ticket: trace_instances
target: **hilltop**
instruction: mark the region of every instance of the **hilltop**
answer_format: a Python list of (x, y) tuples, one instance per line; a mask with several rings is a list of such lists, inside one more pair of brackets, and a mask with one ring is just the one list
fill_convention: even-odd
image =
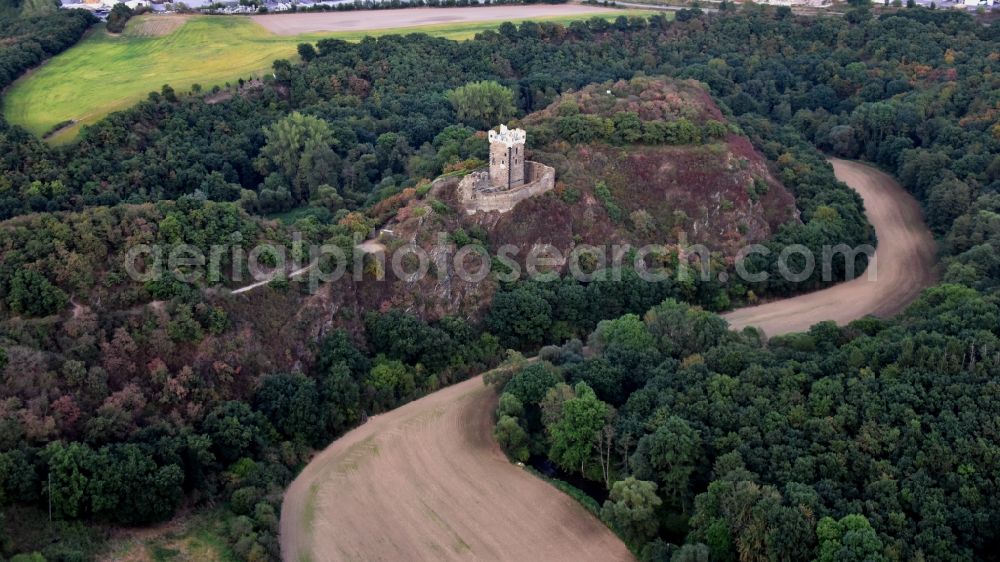
[[(631, 80), (596, 84), (562, 96), (545, 109), (528, 115), (517, 124), (528, 131), (529, 159), (555, 167), (558, 182), (553, 192), (521, 202), (510, 213), (484, 212), (431, 224), (438, 228), (483, 232), (490, 249), (509, 244), (527, 248), (534, 244), (552, 244), (565, 252), (580, 244), (676, 244), (683, 241), (705, 244), (714, 253), (730, 258), (743, 246), (768, 239), (782, 224), (798, 221), (794, 197), (772, 173), (767, 161), (725, 116), (701, 85), (694, 81), (637, 78)], [(404, 209), (392, 227), (395, 236), (416, 240), (428, 224), (423, 214)], [(457, 208), (456, 178), (440, 179), (433, 194)]]

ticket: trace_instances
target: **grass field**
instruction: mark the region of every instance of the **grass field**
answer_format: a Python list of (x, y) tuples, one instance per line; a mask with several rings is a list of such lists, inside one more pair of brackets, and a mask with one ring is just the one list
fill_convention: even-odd
[[(4, 116), (9, 122), (20, 125), (41, 137), (58, 124), (73, 120), (73, 125), (62, 129), (49, 140), (56, 144), (74, 139), (81, 125), (93, 123), (109, 113), (126, 108), (168, 83), (178, 92), (187, 91), (195, 82), (206, 88), (267, 71), (274, 60), (282, 58), (295, 59), (297, 44), (327, 37), (356, 41), (365, 36), (418, 32), (456, 40), (470, 39), (480, 31), (497, 28), (502, 21), (467, 22), (365, 31), (340, 31), (287, 36), (273, 34), (247, 18), (219, 16), (143, 16), (132, 19), (122, 35), (109, 34), (101, 26), (78, 44), (15, 83), (6, 94), (3, 101)], [(578, 15), (533, 18), (533, 20), (565, 23), (583, 18)], [(602, 16), (607, 18), (648, 13), (643, 11), (613, 10)]]

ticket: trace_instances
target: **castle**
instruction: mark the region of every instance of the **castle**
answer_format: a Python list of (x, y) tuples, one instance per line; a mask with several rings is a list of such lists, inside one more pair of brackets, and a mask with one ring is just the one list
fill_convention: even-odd
[(506, 212), (512, 209), (520, 201), (551, 190), (555, 183), (555, 169), (540, 163), (525, 160), (525, 150), (526, 132), (520, 128), (509, 129), (504, 125), (499, 125), (499, 131), (490, 130), (488, 134), (490, 145), (490, 159), (488, 168), (474, 171), (464, 177), (459, 184), (459, 192), (464, 208), (469, 215), (481, 211), (488, 212), (493, 211)]
[(499, 132), (490, 129), (488, 136), (490, 147), (490, 157), (489, 178), (491, 186), (509, 189), (524, 185), (524, 146), (526, 138), (526, 132), (521, 129), (509, 129), (504, 125), (500, 125)]

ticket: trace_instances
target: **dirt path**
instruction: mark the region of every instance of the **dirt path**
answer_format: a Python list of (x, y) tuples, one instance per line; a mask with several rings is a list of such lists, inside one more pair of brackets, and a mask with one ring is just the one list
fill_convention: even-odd
[(819, 291), (758, 306), (739, 309), (724, 315), (735, 330), (750, 325), (760, 327), (768, 336), (805, 330), (818, 321), (831, 320), (844, 324), (867, 315), (885, 316), (899, 312), (923, 290), (937, 280), (936, 259), (936, 245), (924, 222), (918, 203), (890, 176), (868, 165), (850, 161), (831, 159), (837, 178), (856, 190), (863, 198), (867, 215), (876, 232), (878, 243), (874, 262), (875, 280), (870, 279), (867, 272), (854, 280)]
[[(483, 559), (500, 560), (631, 560), (627, 549), (607, 528), (574, 501), (541, 480), (509, 463), (492, 439), (491, 424), (497, 396), (476, 377), (374, 418), (335, 442), (314, 459), (286, 492), (281, 517), (281, 551), (286, 562), (349, 560)], [(772, 335), (802, 330), (825, 318), (842, 323), (867, 315), (896, 313), (936, 279), (934, 244), (916, 203), (892, 178), (864, 164), (832, 159), (837, 177), (860, 193), (878, 237), (877, 280), (869, 281), (867, 276), (829, 289), (731, 313), (725, 316), (735, 328), (756, 324)]]
[(508, 461), (492, 439), (492, 414), (496, 401), (494, 391), (483, 384), (481, 376), (447, 388), (385, 414), (379, 415), (339, 439), (314, 459), (286, 492), (281, 516), (281, 547), (284, 561), (383, 560), (453, 560), (458, 559), (574, 561), (583, 560), (631, 560), (628, 550), (607, 528), (572, 499)]
[[(233, 290), (230, 294), (238, 294), (246, 292), (262, 286), (266, 285), (277, 278), (281, 272), (276, 271), (271, 274), (265, 279), (253, 283)], [(318, 261), (313, 261), (308, 265), (295, 270), (287, 274), (287, 278), (294, 278), (303, 275), (317, 265)]]
[(607, 13), (610, 8), (565, 4), (550, 5), (517, 5), (441, 8), (413, 8), (385, 10), (282, 14), (252, 16), (252, 20), (271, 32), (280, 35), (295, 35), (305, 33), (332, 31), (351, 31), (413, 27), (438, 24), (512, 20), (553, 16), (568, 16)]

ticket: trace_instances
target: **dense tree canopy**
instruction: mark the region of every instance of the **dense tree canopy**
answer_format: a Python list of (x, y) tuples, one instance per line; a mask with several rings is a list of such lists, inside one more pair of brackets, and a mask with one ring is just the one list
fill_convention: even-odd
[[(162, 91), (87, 128), (71, 147), (54, 147), (0, 121), (0, 209), (2, 261), (0, 272), (0, 495), (8, 537), (22, 538), (51, 560), (78, 560), (95, 552), (78, 520), (137, 525), (168, 518), (178, 505), (228, 504), (234, 519), (228, 530), (237, 557), (277, 559), (276, 509), (285, 485), (312, 450), (376, 413), (495, 365), (502, 346), (531, 349), (576, 338), (511, 376), (501, 400), (496, 437), (514, 459), (550, 456), (562, 469), (611, 489), (602, 516), (646, 558), (687, 560), (816, 559), (992, 559), (998, 543), (996, 399), (1000, 218), (998, 24), (985, 25), (960, 12), (917, 8), (842, 18), (804, 18), (751, 5), (737, 13), (680, 12), (674, 23), (661, 16), (556, 24), (505, 25), (463, 43), (410, 34), (349, 43), (327, 38), (302, 51), (302, 65), (279, 60), (271, 77), (209, 92)], [(501, 284), (481, 324), (447, 317), (430, 322), (402, 312), (353, 317), (354, 334), (323, 328), (303, 342), (274, 341), (275, 349), (249, 347), (239, 306), (222, 307), (190, 285), (166, 281), (127, 286), (118, 256), (132, 244), (187, 242), (203, 249), (230, 240), (286, 242), (289, 230), (255, 215), (295, 209), (309, 214), (299, 225), (309, 240), (351, 247), (350, 237), (378, 225), (378, 205), (441, 174), (486, 159), (486, 140), (476, 130), (544, 108), (566, 91), (640, 75), (698, 79), (719, 102), (731, 127), (748, 137), (795, 197), (800, 216), (765, 243), (770, 248), (873, 240), (858, 196), (836, 183), (820, 152), (869, 160), (894, 174), (919, 198), (941, 243), (945, 280), (896, 321), (863, 320), (845, 328), (820, 324), (807, 333), (766, 341), (757, 333), (732, 334), (710, 310), (821, 286), (821, 280), (721, 285), (718, 280), (647, 283), (628, 270), (621, 281)], [(78, 10), (0, 24), (0, 86), (78, 40), (94, 19)], [(715, 125), (657, 124), (624, 110), (602, 122), (561, 107), (552, 133), (574, 143), (688, 142), (726, 134)], [(257, 326), (281, 333), (294, 292), (275, 288)], [(53, 499), (54, 536), (26, 533), (47, 500)], [(479, 95), (490, 102), (481, 115), (464, 103)], [(287, 370), (274, 356), (306, 357)], [(775, 261), (758, 260), (749, 269), (774, 271)], [(849, 264), (833, 264), (838, 280)]]
[[(703, 545), (713, 560), (830, 560), (989, 559), (996, 541), (997, 505), (995, 501), (998, 448), (993, 422), (1000, 408), (996, 390), (1000, 341), (997, 298), (956, 286), (943, 285), (930, 290), (896, 321), (863, 319), (843, 328), (820, 322), (807, 333), (776, 337), (764, 343), (758, 334), (728, 332), (690, 347), (676, 359), (649, 336), (631, 339), (647, 342), (648, 360), (632, 367), (642, 384), (633, 392), (609, 403), (603, 413), (616, 409), (611, 451), (612, 494), (602, 514), (636, 550), (656, 559), (655, 552), (687, 552), (660, 541)], [(597, 414), (573, 418), (572, 433), (557, 425), (539, 428), (527, 417), (535, 401), (545, 411), (549, 394), (580, 369), (572, 362), (560, 367), (537, 363), (514, 375), (502, 390), (523, 398), (521, 411), (504, 411), (506, 425), (517, 423), (533, 432), (528, 438), (567, 472), (600, 481), (601, 450), (574, 445), (601, 442)], [(639, 521), (621, 493), (639, 486), (639, 480), (656, 487), (657, 506)], [(623, 365), (629, 358), (605, 353), (582, 362)], [(522, 392), (518, 380), (537, 381), (530, 395)], [(644, 329), (653, 330), (658, 317), (649, 313)], [(580, 397), (562, 401), (562, 416)], [(581, 383), (575, 393), (581, 397), (593, 396)]]

